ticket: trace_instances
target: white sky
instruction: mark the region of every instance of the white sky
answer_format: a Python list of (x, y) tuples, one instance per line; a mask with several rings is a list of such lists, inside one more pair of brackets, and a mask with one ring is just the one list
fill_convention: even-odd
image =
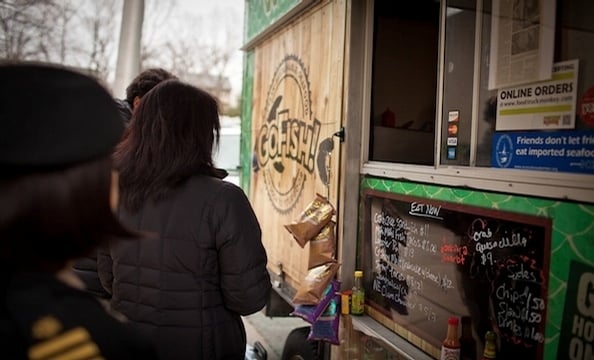
[[(187, 24), (192, 21), (193, 25), (191, 29), (185, 29), (186, 33), (193, 37), (199, 37), (205, 41), (211, 41), (218, 38), (216, 41), (227, 41), (228, 45), (236, 49), (227, 70), (227, 74), (233, 88), (233, 92), (236, 96), (241, 93), (242, 71), (242, 63), (243, 53), (240, 49), (243, 43), (244, 0), (176, 0), (176, 6), (169, 18), (168, 23), (178, 22), (182, 24)], [(167, 27), (173, 31), (177, 31), (179, 36), (184, 36), (184, 31), (179, 29), (175, 26)], [(223, 39), (227, 33), (231, 35), (231, 39)], [(150, 10), (148, 3), (145, 6), (145, 12)], [(161, 0), (146, 0), (149, 1), (163, 1)], [(189, 17), (191, 21), (187, 20)]]

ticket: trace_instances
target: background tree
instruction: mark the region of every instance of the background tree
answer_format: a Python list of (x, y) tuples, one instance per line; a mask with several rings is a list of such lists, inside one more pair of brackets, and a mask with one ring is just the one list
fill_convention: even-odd
[[(241, 26), (236, 26), (232, 24), (241, 24), (241, 14), (235, 6), (234, 7), (216, 8), (205, 16), (179, 13), (180, 8), (174, 8), (167, 18), (163, 19), (158, 27), (154, 26), (154, 20), (150, 19), (145, 23), (144, 33), (148, 29), (167, 27), (170, 31), (160, 33), (159, 36), (143, 36), (143, 57), (142, 68), (157, 66), (165, 67), (186, 81), (203, 87), (221, 100), (224, 112), (236, 105), (237, 100), (230, 92), (230, 83), (228, 78), (229, 66), (233, 56), (239, 56), (243, 30)], [(222, 18), (231, 19), (222, 23)], [(147, 16), (151, 16), (148, 9)], [(156, 0), (146, 0), (150, 2)]]
[(0, 5), (0, 58), (9, 61), (39, 61), (62, 64), (82, 69), (106, 81), (113, 70), (112, 56), (118, 39), (114, 36), (122, 0), (1, 0)]
[[(146, 68), (154, 66), (166, 67), (158, 64), (158, 60), (161, 56), (161, 53), (169, 50), (163, 47), (164, 44), (161, 38), (170, 31), (171, 27), (170, 20), (178, 5), (177, 0), (166, 1), (152, 0), (145, 0), (145, 13), (142, 34), (141, 55), (140, 53), (141, 63), (141, 68)], [(170, 71), (175, 70), (167, 66)]]
[(59, 6), (51, 0), (41, 1), (30, 0), (28, 1), (8, 0), (0, 2), (0, 55), (3, 59), (11, 61), (24, 60), (43, 60), (48, 61), (49, 55), (48, 47), (46, 42), (52, 38), (53, 29), (51, 20), (55, 20), (55, 15), (59, 13)]
[[(93, 74), (109, 85), (114, 78), (123, 0), (0, 0), (0, 61), (39, 61), (62, 64), (80, 69)], [(184, 13), (185, 9), (178, 6), (178, 0), (165, 1), (155, 0), (146, 0), (141, 53), (141, 68), (156, 66), (166, 68), (185, 80), (204, 87), (224, 102), (225, 107), (235, 105), (236, 99), (229, 91), (231, 86), (227, 75), (233, 56), (239, 56), (243, 31), (241, 13), (238, 7), (216, 8), (206, 16), (201, 16)]]
[[(89, 42), (87, 46), (81, 46), (78, 51), (86, 63), (82, 64), (92, 71), (106, 81), (113, 70), (112, 60), (114, 58), (117, 47), (117, 39), (114, 35), (119, 27), (119, 17), (116, 17), (119, 11), (119, 1), (113, 0), (103, 0), (101, 1), (93, 1), (89, 7), (87, 12), (82, 12), (79, 14), (81, 27), (89, 36)], [(118, 23), (116, 27), (116, 20)]]

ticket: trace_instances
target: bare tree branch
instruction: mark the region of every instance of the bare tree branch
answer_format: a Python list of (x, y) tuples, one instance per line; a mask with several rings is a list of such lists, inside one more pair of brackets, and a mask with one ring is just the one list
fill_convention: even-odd
[(110, 60), (112, 53), (116, 47), (115, 28), (116, 2), (112, 0), (95, 1), (90, 12), (84, 15), (80, 21), (90, 36), (89, 48), (85, 48), (86, 67), (98, 75), (101, 79), (107, 79), (111, 69)]
[[(93, 73), (107, 83), (115, 68), (119, 24), (124, 0), (0, 0), (0, 59), (13, 61), (34, 60), (58, 63), (83, 69)], [(236, 8), (217, 9), (206, 16), (188, 14), (177, 8), (177, 1), (146, 0), (145, 18), (143, 30), (141, 53), (141, 67), (164, 67), (181, 77), (200, 81), (199, 86), (208, 85), (208, 90), (218, 97), (230, 91), (227, 74), (231, 60), (241, 44), (242, 29), (231, 24), (241, 22)], [(231, 23), (219, 21), (222, 17), (237, 19)]]
[(47, 39), (46, 35), (52, 31), (52, 23), (48, 21), (48, 14), (52, 13), (57, 6), (54, 1), (48, 0), (43, 1), (25, 0), (22, 1), (14, 0), (0, 2), (0, 57), (9, 60), (28, 60), (35, 59), (37, 54), (40, 53), (40, 40)]
[[(156, 66), (166, 67), (182, 78), (200, 82), (195, 84), (204, 87), (220, 99), (230, 92), (230, 84), (227, 77), (227, 73), (231, 59), (240, 46), (242, 37), (242, 29), (226, 22), (220, 22), (221, 17), (236, 17), (239, 23), (239, 15), (234, 8), (215, 10), (206, 16), (200, 16), (189, 14), (176, 14), (179, 16), (173, 16), (169, 23), (164, 23), (159, 29), (166, 28), (170, 31), (159, 33), (161, 41), (145, 42), (143, 46), (143, 67)], [(145, 26), (152, 29), (156, 28), (148, 21)], [(232, 101), (227, 97), (225, 101)]]

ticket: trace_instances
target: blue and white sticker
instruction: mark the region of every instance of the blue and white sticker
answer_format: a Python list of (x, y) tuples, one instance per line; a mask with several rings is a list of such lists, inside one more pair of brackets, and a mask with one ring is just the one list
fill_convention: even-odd
[(510, 166), (512, 162), (513, 154), (513, 143), (509, 135), (502, 135), (496, 142), (494, 157), (494, 161), (497, 165), (497, 167), (506, 168)]

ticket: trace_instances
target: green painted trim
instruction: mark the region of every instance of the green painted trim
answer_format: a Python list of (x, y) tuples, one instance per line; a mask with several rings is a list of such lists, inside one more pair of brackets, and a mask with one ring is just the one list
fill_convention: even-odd
[(241, 127), (240, 150), (240, 185), (245, 192), (249, 194), (251, 178), (252, 162), (252, 108), (253, 88), (254, 66), (254, 51), (246, 51), (243, 56), (243, 74), (242, 85), (241, 108)]
[[(569, 279), (570, 262), (575, 261), (594, 266), (594, 204), (569, 202), (553, 199), (535, 198), (502, 193), (494, 193), (456, 188), (399, 181), (395, 180), (370, 177), (361, 177), (360, 191), (369, 189), (461, 204), (530, 215), (548, 217), (552, 219), (551, 242), (551, 252), (549, 261), (548, 304), (547, 322), (545, 327), (544, 360), (556, 360), (565, 304), (565, 298), (568, 282), (576, 279)], [(359, 228), (361, 228), (362, 214), (359, 214)]]
[(286, 14), (305, 0), (246, 0), (246, 21), (245, 44), (272, 25)]

